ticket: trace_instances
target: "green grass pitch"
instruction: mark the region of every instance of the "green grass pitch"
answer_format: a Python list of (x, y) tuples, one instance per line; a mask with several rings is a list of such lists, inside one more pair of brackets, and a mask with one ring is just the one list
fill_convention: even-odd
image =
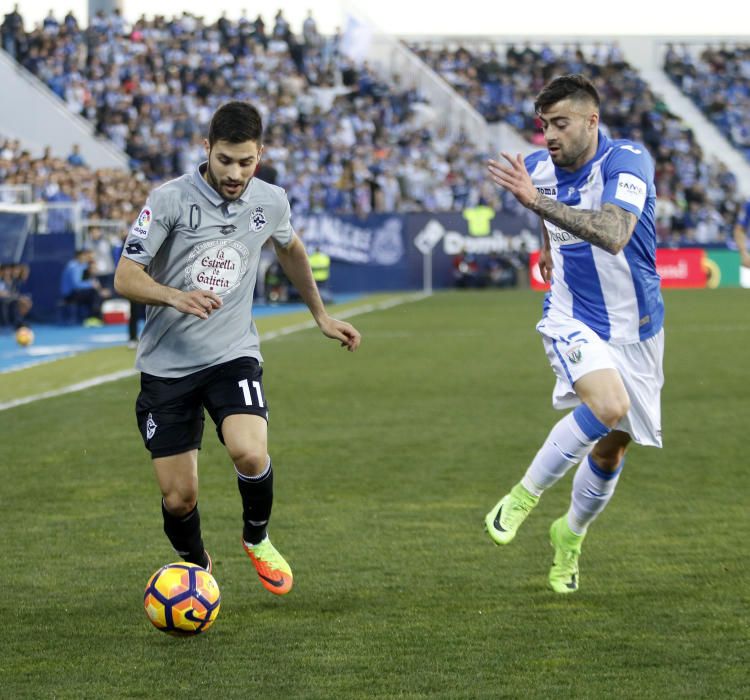
[[(263, 591), (240, 545), (240, 503), (232, 467), (208, 422), (200, 459), (202, 521), (222, 595), (222, 611), (210, 632), (192, 639), (174, 639), (153, 629), (142, 610), (142, 591), (151, 572), (175, 558), (161, 530), (159, 494), (133, 419), (136, 377), (0, 412), (0, 526), (3, 536), (0, 654), (0, 696), (11, 698), (552, 698), (724, 698), (746, 696), (749, 684), (747, 454), (750, 293), (724, 290), (668, 292), (663, 420), (664, 450), (633, 447), (612, 503), (590, 530), (581, 560), (581, 592), (561, 599), (545, 587), (551, 552), (547, 540), (548, 524), (568, 506), (571, 475), (546, 494), (511, 546), (497, 549), (482, 530), (483, 515), (519, 477), (559, 415), (549, 407), (553, 378), (535, 330), (542, 298), (530, 292), (449, 292), (352, 319), (365, 336), (359, 353), (346, 353), (311, 329), (265, 342), (265, 388), (270, 407), (269, 441), (276, 472), (276, 498), (270, 536), (294, 567), (295, 589), (282, 599)], [(0, 379), (7, 386), (33, 385), (35, 373), (55, 374), (47, 365)], [(113, 370), (112, 355), (91, 353), (85, 363)], [(63, 386), (72, 370), (63, 362), (53, 380)]]

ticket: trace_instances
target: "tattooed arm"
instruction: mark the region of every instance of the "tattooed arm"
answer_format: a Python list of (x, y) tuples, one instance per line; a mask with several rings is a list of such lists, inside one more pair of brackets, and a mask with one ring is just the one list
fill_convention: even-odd
[(612, 254), (618, 254), (628, 242), (637, 222), (635, 215), (611, 203), (604, 204), (601, 211), (576, 209), (543, 195), (535, 188), (527, 171), (522, 157), (518, 154), (515, 159), (506, 153), (502, 153), (510, 167), (492, 159), (487, 163), (492, 181), (511, 192), (522, 205), (549, 221), (582, 239)]
[(637, 222), (635, 215), (611, 203), (605, 203), (600, 211), (576, 209), (538, 193), (536, 199), (527, 207), (545, 219), (552, 222), (580, 238), (612, 254), (618, 254), (628, 242)]

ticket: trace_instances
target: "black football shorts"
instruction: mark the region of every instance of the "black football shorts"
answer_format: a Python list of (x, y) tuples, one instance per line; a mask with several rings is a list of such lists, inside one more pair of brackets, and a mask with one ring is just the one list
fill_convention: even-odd
[(218, 437), (224, 443), (220, 425), (227, 416), (235, 414), (248, 414), (259, 415), (268, 421), (268, 409), (262, 385), (262, 367), (255, 358), (243, 357), (193, 373), (182, 378), (167, 378), (141, 373), (141, 390), (136, 402), (136, 413), (138, 425), (146, 447), (150, 451), (153, 458), (169, 456), (200, 448), (203, 433), (205, 408), (216, 426)]

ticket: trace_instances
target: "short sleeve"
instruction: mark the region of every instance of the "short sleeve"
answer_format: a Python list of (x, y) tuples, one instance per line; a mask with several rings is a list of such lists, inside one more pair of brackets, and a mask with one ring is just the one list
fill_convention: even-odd
[(145, 266), (149, 264), (163, 244), (173, 229), (176, 221), (175, 209), (168, 190), (159, 188), (150, 194), (145, 205), (141, 210), (136, 220), (131, 227), (123, 248), (123, 256)]
[(612, 203), (640, 217), (642, 213), (647, 198), (652, 192), (653, 187), (654, 167), (650, 156), (644, 147), (637, 144), (626, 143), (616, 145), (612, 152), (603, 165), (602, 171), (604, 183), (604, 190), (602, 196), (602, 204)]
[(282, 215), (276, 228), (272, 235), (272, 237), (276, 243), (285, 248), (290, 244), (294, 236), (294, 230), (291, 223), (291, 218), (290, 205), (288, 199), (284, 195), (284, 207)]

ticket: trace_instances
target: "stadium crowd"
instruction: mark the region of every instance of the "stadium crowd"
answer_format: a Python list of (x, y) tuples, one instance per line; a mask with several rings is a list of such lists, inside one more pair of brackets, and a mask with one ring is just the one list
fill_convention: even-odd
[[(142, 178), (125, 171), (116, 169), (92, 169), (81, 160), (77, 160), (75, 148), (68, 156), (55, 156), (48, 147), (40, 157), (33, 157), (17, 139), (0, 137), (0, 184), (19, 187), (30, 186), (32, 199), (36, 201), (45, 201), (53, 205), (78, 203), (80, 218), (106, 219), (128, 221), (135, 216), (134, 203), (146, 196), (150, 184)], [(70, 208), (52, 206), (49, 212), (45, 230), (52, 232), (71, 231), (72, 215)]]
[[(81, 201), (82, 217), (131, 221), (134, 206), (154, 184), (185, 172), (204, 158), (203, 139), (212, 110), (228, 98), (247, 99), (259, 106), (267, 124), (263, 167), (258, 176), (286, 188), (294, 213), (324, 212), (365, 216), (371, 212), (458, 211), (482, 203), (500, 211), (514, 206), (484, 178), (485, 156), (466, 139), (449, 139), (433, 110), (415, 89), (381, 81), (367, 63), (356, 63), (342, 52), (342, 35), (320, 36), (311, 13), (296, 34), (280, 10), (268, 26), (260, 16), (233, 21), (224, 16), (211, 25), (188, 13), (173, 17), (141, 18), (131, 25), (117, 12), (107, 16), (99, 11), (83, 29), (71, 11), (59, 21), (51, 11), (42, 23), (27, 32), (17, 6), (2, 23), (2, 46), (65, 101), (72, 111), (94, 122), (97, 131), (124, 149), (130, 159), (131, 173), (88, 168), (78, 152), (32, 157), (8, 138), (0, 149), (0, 184), (32, 184), (34, 195), (50, 202)], [(617, 44), (527, 45), (473, 49), (424, 44), (410, 47), (491, 121), (505, 120), (537, 145), (543, 143), (538, 122), (533, 113), (533, 95), (554, 74), (583, 71), (592, 78), (603, 97), (602, 123), (610, 135), (645, 142), (656, 159), (658, 231), (662, 245), (722, 243), (730, 238), (740, 207), (735, 178), (723, 164), (705, 156), (691, 133), (624, 60)], [(742, 52), (736, 58), (741, 73)]]
[(493, 46), (472, 48), (427, 44), (414, 44), (409, 47), (437, 72), (490, 121), (505, 121), (520, 131), (531, 143), (542, 144), (539, 121), (534, 116), (533, 97), (553, 75), (583, 72), (593, 80), (602, 98), (602, 126), (614, 138), (625, 138), (644, 143), (655, 158), (660, 243), (670, 245), (722, 243), (730, 239), (741, 201), (737, 192), (736, 179), (723, 163), (707, 157), (695, 140), (694, 135), (624, 59), (618, 45), (594, 42), (589, 45), (508, 45), (503, 53)]
[(727, 46), (723, 44), (696, 49), (684, 44), (676, 46), (670, 43), (667, 47), (664, 59), (664, 70), (681, 90), (686, 94), (745, 156), (750, 160), (750, 45)]
[(482, 177), (485, 157), (466, 139), (452, 140), (436, 125), (436, 116), (416, 90), (383, 84), (366, 63), (357, 65), (340, 51), (341, 35), (321, 37), (310, 14), (297, 36), (279, 10), (269, 30), (261, 18), (231, 21), (225, 17), (210, 25), (187, 13), (171, 19), (142, 17), (131, 26), (117, 13), (106, 17), (100, 12), (84, 30), (71, 12), (60, 22), (50, 15), (41, 26), (14, 34), (13, 52), (19, 62), (48, 85), (75, 112), (94, 122), (97, 130), (127, 152), (133, 172), (153, 184), (188, 170), (204, 158), (203, 141), (210, 115), (219, 104), (231, 98), (245, 99), (257, 104), (267, 122), (263, 177), (286, 188), (295, 213), (322, 212), (365, 215), (371, 212), (422, 210), (449, 211), (499, 197)]

